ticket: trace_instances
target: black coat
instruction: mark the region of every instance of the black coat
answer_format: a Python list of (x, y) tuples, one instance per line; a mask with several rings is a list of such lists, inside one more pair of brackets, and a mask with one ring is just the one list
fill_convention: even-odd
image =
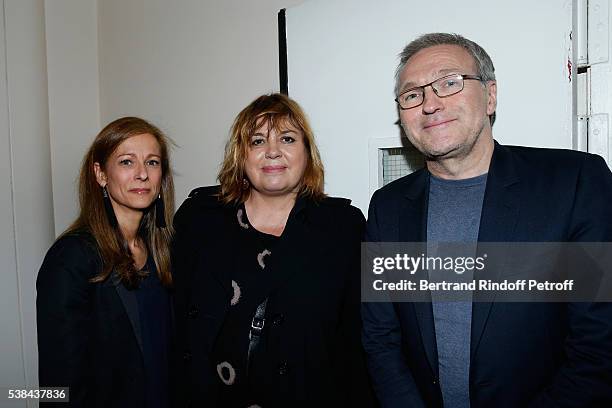
[[(517, 408), (528, 407), (612, 407), (612, 303), (533, 303), (473, 302), (471, 328), (470, 399), (472, 408), (491, 407)], [(496, 143), (488, 175), (478, 238), (479, 242), (612, 242), (612, 174), (601, 157), (574, 151), (503, 146)], [(373, 381), (382, 407), (442, 407), (434, 321), (431, 303), (364, 303), (364, 342)], [(377, 191), (371, 201), (367, 229), (367, 240), (374, 242), (422, 242), (426, 240), (429, 174), (421, 170), (398, 180)]]
[(132, 408), (145, 407), (145, 377), (137, 303), (134, 293), (128, 290), (112, 276), (103, 283), (90, 283), (89, 279), (100, 273), (102, 264), (93, 238), (87, 233), (63, 236), (48, 251), (37, 278), (37, 314), (39, 365), (39, 382), (42, 387), (70, 387), (70, 404), (58, 403), (62, 407), (121, 407)]
[[(303, 406), (322, 407), (369, 406), (371, 397), (360, 339), (360, 274), (359, 263), (360, 245), (365, 220), (360, 210), (349, 205), (350, 200), (327, 198), (318, 203), (304, 199), (298, 199), (275, 250), (277, 257), (273, 269), (282, 271), (283, 278), (270, 293), (266, 313), (270, 343), (277, 345), (265, 365), (266, 382), (275, 384), (274, 406), (292, 407)], [(238, 245), (237, 208), (221, 204), (214, 195), (219, 188), (209, 187), (194, 190), (180, 208), (175, 218), (176, 235), (174, 261), (175, 269), (177, 325), (179, 329), (179, 340), (184, 352), (184, 377), (181, 381), (186, 387), (181, 393), (185, 398), (184, 404), (193, 407), (215, 406), (215, 373), (210, 354), (230, 304), (233, 292), (228, 271), (232, 268), (234, 246)]]

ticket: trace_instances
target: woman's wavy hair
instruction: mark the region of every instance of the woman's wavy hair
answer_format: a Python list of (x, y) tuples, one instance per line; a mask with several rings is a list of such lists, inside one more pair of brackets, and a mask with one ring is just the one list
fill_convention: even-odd
[(220, 197), (223, 202), (235, 204), (245, 202), (250, 193), (250, 188), (244, 188), (246, 176), (245, 171), (245, 163), (249, 152), (250, 140), (258, 128), (267, 124), (269, 128), (278, 131), (285, 130), (289, 124), (303, 133), (305, 146), (307, 154), (307, 165), (302, 179), (300, 183), (298, 195), (320, 200), (324, 197), (324, 169), (312, 130), (302, 109), (296, 102), (285, 95), (277, 93), (267, 95), (263, 95), (257, 98), (241, 111), (235, 119), (231, 129), (229, 140), (226, 145), (224, 159), (218, 177), (221, 186)]
[(155, 225), (157, 207), (154, 202), (145, 212), (139, 227), (138, 234), (145, 243), (153, 258), (162, 284), (168, 287), (172, 284), (170, 252), (170, 245), (173, 233), (172, 222), (174, 211), (174, 187), (169, 155), (169, 139), (155, 126), (141, 118), (133, 117), (123, 117), (112, 122), (102, 129), (84, 157), (81, 168), (79, 182), (79, 193), (80, 215), (62, 235), (83, 231), (89, 232), (95, 240), (103, 263), (102, 271), (90, 280), (94, 283), (103, 282), (115, 271), (120, 281), (128, 288), (136, 287), (146, 274), (137, 270), (128, 245), (119, 228), (112, 226), (105, 211), (102, 189), (96, 180), (93, 163), (99, 163), (103, 170), (109, 158), (122, 142), (133, 136), (150, 133), (158, 142), (161, 150), (161, 159), (162, 177), (160, 194), (164, 204), (164, 218), (167, 226), (161, 229)]

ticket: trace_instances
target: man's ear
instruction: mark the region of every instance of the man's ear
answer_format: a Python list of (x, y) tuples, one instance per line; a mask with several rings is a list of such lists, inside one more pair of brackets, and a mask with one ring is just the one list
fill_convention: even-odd
[(497, 88), (496, 81), (488, 81), (486, 85), (487, 89), (487, 115), (492, 115), (496, 110), (497, 92)]
[(93, 170), (95, 174), (96, 178), (96, 180), (101, 187), (105, 187), (107, 183), (107, 180), (106, 175), (98, 162), (95, 162), (93, 166)]

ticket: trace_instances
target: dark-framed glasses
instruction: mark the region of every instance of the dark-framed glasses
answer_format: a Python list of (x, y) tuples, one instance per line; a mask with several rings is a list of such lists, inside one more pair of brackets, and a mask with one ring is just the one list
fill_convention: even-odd
[(464, 80), (475, 80), (482, 81), (482, 78), (478, 76), (463, 74), (452, 74), (437, 79), (427, 84), (420, 86), (411, 88), (399, 94), (395, 100), (399, 105), (402, 110), (413, 108), (421, 105), (424, 100), (424, 87), (431, 86), (435, 94), (439, 97), (447, 97), (458, 93), (462, 91), (464, 87)]

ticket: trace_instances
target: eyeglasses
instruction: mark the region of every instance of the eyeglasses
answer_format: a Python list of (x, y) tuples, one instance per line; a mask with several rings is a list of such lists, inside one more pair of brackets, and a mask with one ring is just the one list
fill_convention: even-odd
[(395, 100), (399, 105), (402, 110), (413, 108), (421, 105), (424, 100), (424, 88), (431, 85), (433, 92), (439, 97), (447, 97), (458, 93), (462, 91), (464, 87), (464, 80), (475, 80), (482, 81), (482, 78), (474, 75), (458, 74), (451, 74), (435, 80), (427, 84), (409, 89), (399, 94)]

